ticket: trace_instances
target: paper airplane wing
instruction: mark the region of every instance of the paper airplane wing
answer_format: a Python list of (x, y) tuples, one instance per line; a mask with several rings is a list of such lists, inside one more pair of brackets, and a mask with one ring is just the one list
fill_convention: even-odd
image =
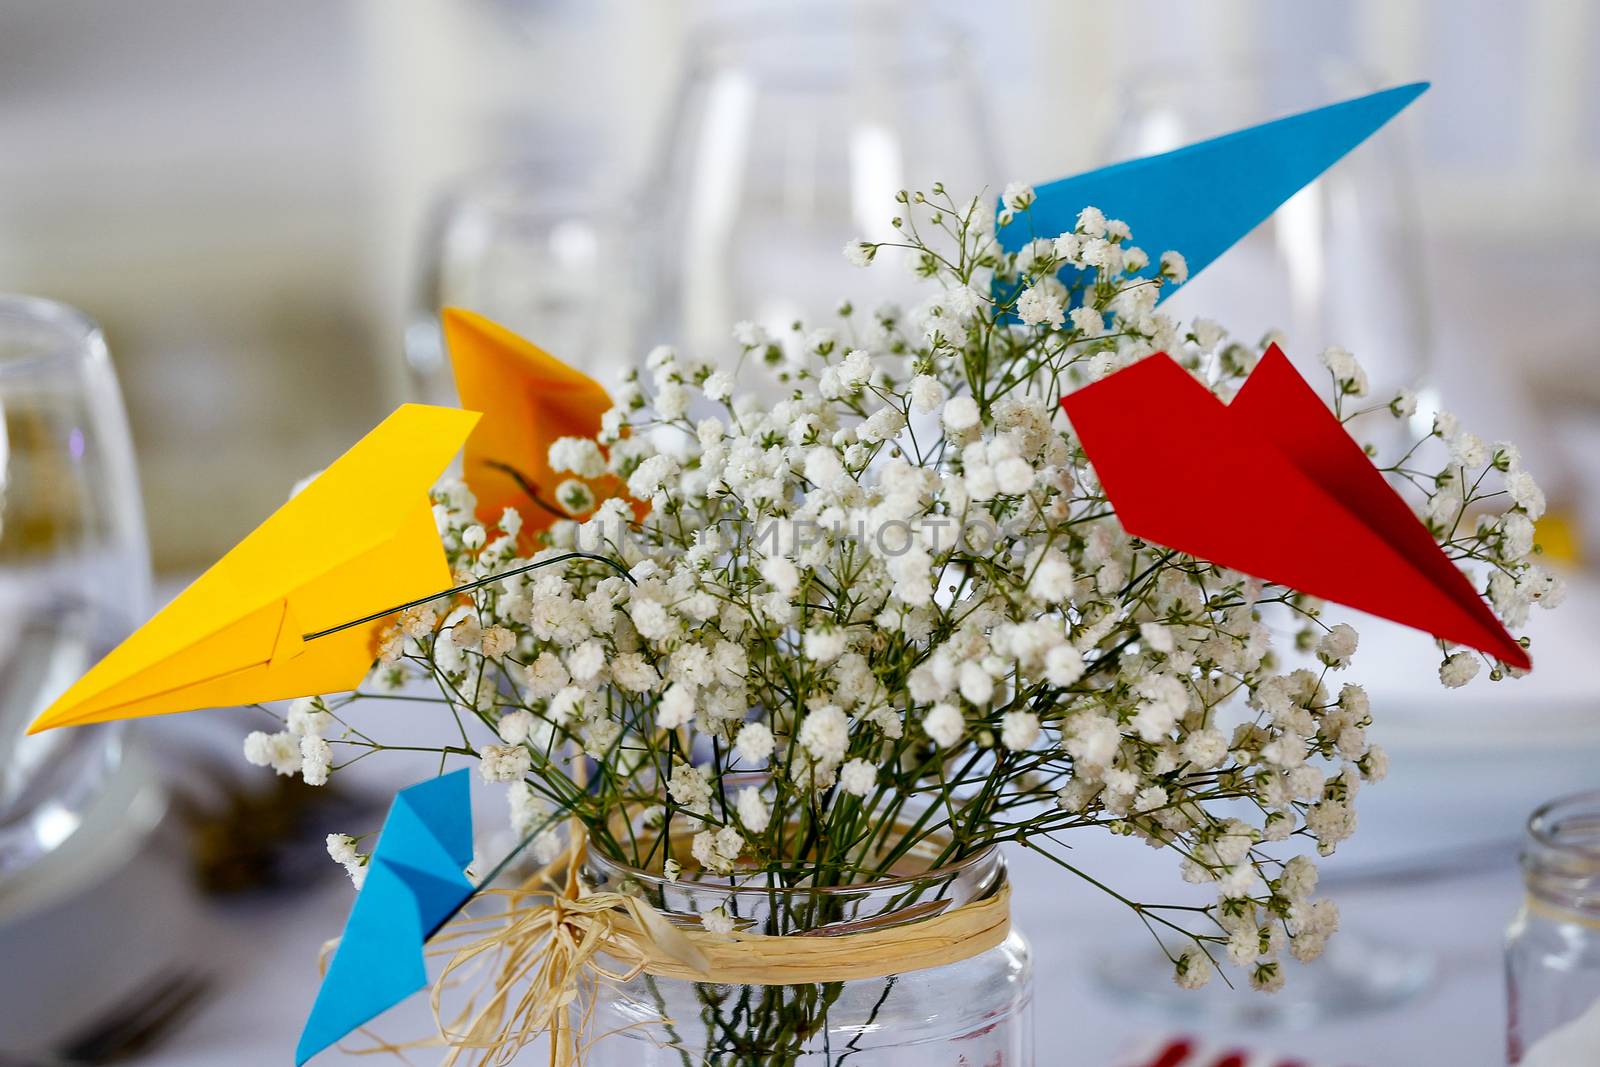
[(1125, 530), (1151, 542), (1311, 595), (1509, 657), (1515, 644), (1508, 637), (1490, 643), (1453, 597), (1433, 580), (1430, 564), (1418, 565), (1410, 552), (1371, 527), (1247, 420), (1233, 417), (1228, 408), (1165, 354), (1157, 354), (1066, 397), (1061, 401)]
[(551, 502), (557, 484), (571, 475), (550, 470), (547, 451), (554, 441), (564, 436), (593, 437), (600, 431), (602, 415), (613, 406), (607, 391), (595, 381), (507, 329), (473, 312), (449, 307), (442, 312), (443, 329), (462, 406), (483, 412), (482, 420), (465, 445), (464, 476), (478, 500), (478, 518), (489, 526), (498, 521), (505, 506), (518, 509), (530, 530), (547, 527), (555, 517), (532, 504), (515, 479), (492, 463), (508, 464), (522, 474)]
[(468, 771), (459, 770), (398, 792), (368, 864), (368, 872), (297, 1045), (296, 1062), (298, 1066), (428, 983), (422, 945), (471, 895), (475, 888), (462, 872), (473, 856)]
[(1277, 346), (1272, 345), (1227, 409), (1235, 423), (1249, 426), (1270, 439), (1285, 457), (1401, 554), (1456, 605), (1455, 618), (1437, 620), (1433, 632), (1490, 653), (1521, 669), (1530, 666), (1526, 652), (1507, 632), (1461, 570), (1444, 553), (1428, 531)]
[[(996, 234), (1003, 248), (1014, 252), (1036, 237), (1050, 238), (1074, 229), (1079, 211), (1091, 205), (1130, 224), (1134, 242), (1149, 253), (1152, 263), (1143, 273), (1152, 277), (1159, 269), (1159, 253), (1173, 249), (1185, 257), (1191, 279), (1285, 202), (1385, 124), (1427, 88), (1427, 83), (1414, 83), (1308, 111), (1153, 156), (1132, 160), (1035, 187), (1037, 202)], [(1162, 298), (1172, 295), (1176, 285), (1162, 288)]]
[(449, 574), (431, 514), (427, 491), (466, 438), (478, 415), (454, 409), (405, 404), (331, 465), (167, 606), (103, 659), (38, 718), (31, 730), (352, 689), (372, 663), (372, 637), (381, 624), (354, 628), (305, 644), (301, 636), (449, 586)]

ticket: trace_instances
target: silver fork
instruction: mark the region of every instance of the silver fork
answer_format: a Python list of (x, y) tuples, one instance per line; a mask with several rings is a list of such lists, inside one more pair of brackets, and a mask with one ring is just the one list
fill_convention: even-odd
[(0, 1067), (94, 1067), (121, 1062), (153, 1047), (189, 1018), (214, 987), (209, 976), (195, 972), (173, 971), (160, 973), (143, 982), (135, 990), (83, 1026), (56, 1043), (52, 1049), (41, 1053), (0, 1052)]

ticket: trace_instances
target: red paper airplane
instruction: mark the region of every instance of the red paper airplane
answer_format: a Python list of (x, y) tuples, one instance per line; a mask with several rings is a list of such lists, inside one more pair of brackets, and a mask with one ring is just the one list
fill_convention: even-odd
[(1491, 654), (1516, 668), (1529, 669), (1531, 660), (1327, 407), (1273, 344), (1229, 406), (1162, 352), (1061, 399), (1063, 406), (1124, 528), (1133, 536), (1323, 599), (1352, 607)]

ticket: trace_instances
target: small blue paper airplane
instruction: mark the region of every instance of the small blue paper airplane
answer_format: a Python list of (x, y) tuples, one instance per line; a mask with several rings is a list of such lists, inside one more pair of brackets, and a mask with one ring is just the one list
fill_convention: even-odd
[(425, 941), (473, 894), (475, 887), (462, 872), (474, 857), (468, 772), (464, 769), (404, 789), (396, 795), (368, 865), (367, 875), (295, 1050), (298, 1066), (428, 983), (422, 948)]
[[(1037, 237), (1051, 238), (1074, 229), (1079, 211), (1091, 205), (1131, 226), (1133, 241), (1152, 258), (1141, 276), (1155, 276), (1161, 252), (1173, 249), (1185, 257), (1191, 279), (1309, 183), (1380, 128), (1429, 87), (1425, 81), (1393, 88), (1258, 125), (1157, 155), (1131, 160), (1035, 187), (1037, 201), (997, 232), (1000, 245), (1012, 253)], [(1160, 298), (1169, 297), (1177, 285), (1163, 285)]]

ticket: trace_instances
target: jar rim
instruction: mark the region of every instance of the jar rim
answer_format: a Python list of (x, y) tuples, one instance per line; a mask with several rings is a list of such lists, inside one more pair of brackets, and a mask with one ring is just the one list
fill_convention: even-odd
[[(1600, 860), (1600, 790), (1591, 790), (1558, 797), (1542, 805), (1531, 814), (1527, 823), (1527, 834), (1540, 846), (1556, 851), (1578, 854)], [(1573, 840), (1569, 836), (1575, 829), (1572, 819), (1583, 816), (1581, 828), (1588, 833), (1585, 841)]]

